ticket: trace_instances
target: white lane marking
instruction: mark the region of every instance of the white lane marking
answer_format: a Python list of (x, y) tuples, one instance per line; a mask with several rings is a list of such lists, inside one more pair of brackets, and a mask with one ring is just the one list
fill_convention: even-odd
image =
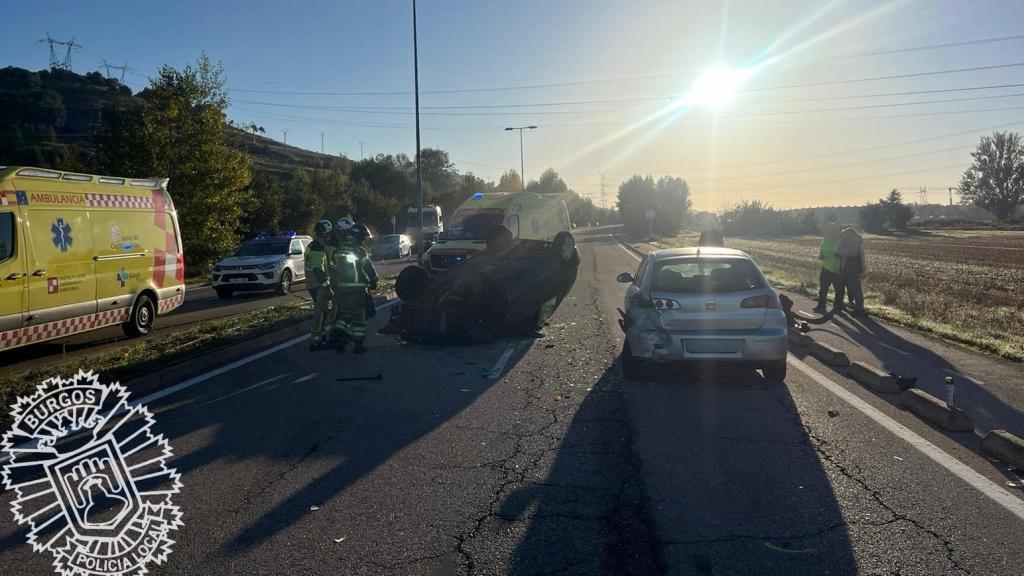
[[(163, 389), (129, 403), (128, 407), (134, 407), (141, 404), (149, 404), (154, 401), (178, 392), (244, 365), (248, 364), (294, 345), (309, 339), (310, 335), (306, 334), (291, 339), (277, 345), (189, 379), (168, 388)], [(388, 308), (398, 303), (397, 298), (376, 307), (378, 311)], [(0, 465), (9, 460), (10, 454), (0, 456)], [(26, 448), (35, 443), (29, 442), (18, 447), (19, 449)]]
[(640, 261), (641, 257), (624, 246), (621, 242), (617, 242), (617, 245), (625, 252), (630, 256)]
[(894, 420), (792, 355), (789, 355), (789, 362), (800, 371), (896, 436), (902, 439), (937, 463), (1022, 520), (1024, 520), (1024, 501), (948, 454), (941, 449), (900, 423)]
[(910, 355), (910, 352), (905, 351), (901, 349), (890, 345), (883, 342), (876, 343), (880, 346), (891, 350), (904, 355)]
[(516, 344), (510, 344), (498, 359), (491, 372), (487, 374), (487, 378), (499, 378), (506, 365), (517, 348), (520, 344)]

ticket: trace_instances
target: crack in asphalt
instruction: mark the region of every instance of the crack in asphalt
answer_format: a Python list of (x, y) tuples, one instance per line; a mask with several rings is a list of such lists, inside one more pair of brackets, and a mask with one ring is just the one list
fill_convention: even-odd
[[(605, 422), (624, 427), (624, 448), (617, 450), (568, 450), (576, 454), (621, 457), (628, 472), (619, 482), (616, 489), (610, 490), (583, 485), (568, 485), (552, 482), (527, 480), (532, 476), (540, 476), (543, 461), (550, 453), (568, 449), (562, 444), (566, 431), (554, 433), (553, 429), (570, 421), (578, 414), (580, 403), (570, 412), (560, 407), (565, 404), (548, 405), (549, 396), (539, 390), (550, 384), (558, 387), (563, 379), (558, 372), (547, 369), (548, 360), (541, 356), (539, 365), (528, 369), (521, 366), (516, 368), (517, 376), (523, 377), (524, 385), (514, 387), (522, 396), (522, 402), (511, 410), (519, 414), (533, 409), (543, 416), (541, 423), (527, 430), (512, 429), (504, 433), (513, 439), (512, 453), (477, 467), (489, 467), (499, 471), (499, 484), (491, 493), (489, 502), (471, 522), (469, 529), (455, 535), (456, 549), (462, 568), (471, 575), (476, 571), (477, 561), (470, 549), (470, 543), (484, 534), (486, 521), (494, 519), (510, 522), (530, 522), (540, 519), (553, 518), (602, 523), (613, 532), (620, 557), (611, 559), (624, 563), (630, 561), (626, 553), (635, 551), (627, 544), (639, 538), (651, 544), (651, 560), (660, 574), (665, 571), (659, 563), (653, 528), (642, 502), (628, 493), (636, 490), (636, 482), (640, 480), (640, 465), (632, 449), (633, 429), (625, 415), (624, 401), (613, 409), (613, 417), (587, 418), (582, 421), (598, 426)], [(512, 515), (502, 512), (502, 505), (515, 489), (523, 487), (564, 487), (574, 490), (611, 492), (609, 511), (596, 514), (538, 511), (524, 515)], [(588, 304), (595, 311), (578, 324), (593, 322), (594, 326), (585, 337), (579, 337), (578, 325), (571, 335), (566, 328), (578, 323), (563, 324), (553, 328), (544, 339), (544, 348), (536, 345), (531, 348), (542, 354), (553, 340), (562, 343), (552, 356), (563, 365), (574, 365), (579, 357), (578, 353), (591, 349), (607, 355), (615, 349), (608, 344), (603, 315), (599, 311), (597, 290), (592, 285)], [(580, 389), (581, 401), (588, 395), (622, 394), (620, 385), (615, 392), (597, 386), (604, 379), (600, 376), (587, 393)], [(561, 566), (551, 574), (570, 573), (586, 561), (581, 559)], [(571, 399), (577, 389), (572, 386), (572, 392), (565, 393), (565, 400)], [(615, 365), (613, 356), (606, 365)], [(602, 346), (587, 346), (599, 341)]]
[(262, 483), (253, 495), (244, 495), (238, 506), (226, 510), (232, 514), (237, 514), (241, 512), (245, 506), (254, 501), (258, 501), (263, 495), (275, 485), (300, 466), (316, 452), (322, 444), (328, 443), (333, 439), (332, 435), (311, 444), (306, 450), (285, 469)]
[(912, 526), (920, 532), (927, 534), (941, 543), (945, 550), (947, 559), (954, 569), (965, 574), (971, 574), (970, 570), (964, 567), (954, 558), (955, 550), (953, 544), (949, 539), (910, 516), (898, 511), (885, 501), (880, 492), (869, 485), (867, 481), (858, 474), (851, 472), (846, 465), (840, 462), (825, 448), (830, 445), (828, 441), (816, 435), (809, 426), (803, 425), (812, 445), (823, 461), (827, 463), (845, 477), (851, 480), (869, 494), (872, 499), (887, 512), (891, 515), (891, 519), (880, 522), (852, 521), (846, 523), (853, 525), (885, 526), (903, 522)]

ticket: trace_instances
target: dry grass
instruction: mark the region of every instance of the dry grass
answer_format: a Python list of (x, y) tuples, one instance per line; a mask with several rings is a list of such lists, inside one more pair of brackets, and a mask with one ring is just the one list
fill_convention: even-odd
[[(1020, 362), (1024, 358), (1024, 232), (973, 232), (953, 230), (900, 236), (865, 236), (868, 272), (864, 279), (866, 306), (872, 314), (893, 322), (935, 334), (947, 340), (993, 353)], [(754, 258), (776, 286), (816, 296), (819, 267), (817, 257), (819, 237), (757, 239), (727, 238), (728, 245), (744, 250)], [(657, 242), (665, 246), (693, 245), (696, 235), (688, 232)]]

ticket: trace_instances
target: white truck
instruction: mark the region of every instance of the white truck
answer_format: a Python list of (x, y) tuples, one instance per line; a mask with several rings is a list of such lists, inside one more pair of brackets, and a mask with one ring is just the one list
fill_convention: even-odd
[(414, 245), (418, 251), (421, 245), (426, 249), (436, 241), (438, 236), (443, 230), (443, 216), (441, 207), (430, 205), (423, 207), (423, 228), (422, 233), (423, 237), (421, 242), (421, 222), (418, 207), (410, 207), (407, 211), (407, 222), (406, 235), (413, 239)]

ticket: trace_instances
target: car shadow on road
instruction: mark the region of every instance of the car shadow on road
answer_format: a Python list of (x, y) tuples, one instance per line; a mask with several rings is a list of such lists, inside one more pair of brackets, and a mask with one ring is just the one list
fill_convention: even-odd
[(530, 522), (524, 537), (514, 552), (513, 574), (581, 573), (778, 574), (856, 574), (857, 568), (845, 522), (829, 479), (785, 385), (767, 383), (756, 373), (706, 367), (700, 371), (662, 373), (656, 382), (624, 382), (612, 366), (596, 383), (579, 407), (557, 452), (547, 478), (526, 482), (503, 502), (499, 516), (509, 522)]

